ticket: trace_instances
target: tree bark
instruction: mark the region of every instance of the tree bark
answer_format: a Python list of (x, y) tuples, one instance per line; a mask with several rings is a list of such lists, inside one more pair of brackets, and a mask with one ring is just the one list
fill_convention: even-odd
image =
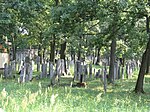
[(51, 47), (50, 60), (51, 62), (55, 63), (55, 35), (53, 35), (53, 41), (51, 42), (51, 46), (49, 47)]
[(42, 49), (40, 44), (38, 47), (38, 55), (40, 58), (40, 64), (42, 64), (42, 55), (41, 51)]
[(78, 56), (77, 60), (80, 60), (81, 62), (81, 41), (82, 37), (80, 35), (80, 39), (78, 51), (77, 57)]
[(17, 46), (15, 45), (16, 35), (17, 34), (12, 34), (12, 53), (13, 51), (12, 56), (12, 60), (16, 60), (16, 54)]
[(114, 71), (115, 59), (116, 45), (116, 40), (114, 37), (112, 40), (111, 47), (110, 60), (109, 74), (109, 75), (108, 79), (109, 83), (114, 83)]
[(149, 74), (150, 73), (149, 68), (150, 70), (150, 56), (149, 54), (147, 61), (146, 75), (147, 74)]
[(142, 60), (140, 69), (138, 77), (135, 88), (134, 92), (135, 91), (137, 93), (144, 93), (143, 86), (144, 76), (146, 72), (146, 70), (148, 58), (150, 54), (150, 39), (149, 24), (149, 18), (147, 15), (146, 20), (146, 22), (147, 30), (149, 38), (146, 49), (142, 57)]
[(60, 57), (60, 59), (64, 59), (64, 63), (65, 73), (67, 74), (66, 61), (65, 57), (66, 45), (66, 40), (65, 42), (61, 44)]
[(97, 50), (97, 58), (96, 65), (99, 65), (100, 61), (100, 48), (101, 50), (100, 46)]

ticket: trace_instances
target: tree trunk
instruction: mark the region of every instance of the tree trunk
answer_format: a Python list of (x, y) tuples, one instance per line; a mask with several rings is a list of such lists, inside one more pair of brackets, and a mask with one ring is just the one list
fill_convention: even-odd
[(80, 60), (81, 62), (81, 41), (82, 37), (80, 35), (80, 39), (78, 51), (77, 57), (78, 56), (77, 60)]
[(42, 49), (40, 44), (38, 47), (38, 55), (40, 58), (40, 64), (42, 64), (42, 55), (41, 51)]
[(146, 70), (148, 58), (150, 54), (150, 39), (149, 24), (149, 18), (147, 15), (146, 20), (147, 25), (146, 23), (148, 35), (149, 37), (149, 41), (148, 41), (146, 49), (142, 57), (142, 60), (140, 69), (138, 77), (135, 88), (135, 92), (138, 93), (144, 93), (143, 86), (144, 76), (146, 72)]
[(100, 48), (101, 50), (100, 46), (97, 50), (97, 58), (96, 65), (99, 65), (100, 61)]
[(150, 70), (150, 54), (148, 57), (147, 63), (146, 74), (149, 74), (150, 73), (149, 68)]
[(16, 35), (15, 33), (13, 36), (12, 34), (12, 40), (13, 38), (12, 43), (12, 53), (13, 51), (12, 56), (12, 60), (16, 60), (16, 54), (17, 46), (15, 45)]
[(114, 37), (112, 40), (111, 47), (110, 60), (109, 74), (109, 75), (108, 79), (109, 83), (113, 83), (114, 81), (114, 71), (115, 59), (116, 45), (116, 40)]
[(65, 42), (61, 44), (60, 57), (60, 59), (64, 59), (64, 63), (65, 73), (67, 74), (66, 62), (65, 55), (66, 46), (66, 42)]
[(55, 34), (53, 37), (53, 41), (51, 43), (51, 47), (50, 60), (51, 62), (55, 63)]

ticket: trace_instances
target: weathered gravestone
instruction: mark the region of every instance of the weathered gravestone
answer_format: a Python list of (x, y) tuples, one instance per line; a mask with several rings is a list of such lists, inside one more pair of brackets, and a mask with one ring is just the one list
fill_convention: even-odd
[(76, 80), (77, 80), (77, 63), (75, 63), (74, 68), (74, 76), (73, 81)]
[(31, 81), (32, 80), (32, 76), (33, 72), (32, 64), (30, 64), (29, 67), (29, 80)]
[(118, 78), (118, 63), (115, 63), (114, 68), (114, 79), (113, 80), (119, 79)]
[(26, 71), (23, 65), (21, 66), (20, 79), (20, 83), (24, 82), (23, 83), (25, 82), (25, 74), (26, 76), (25, 71)]
[(12, 78), (12, 67), (10, 63), (8, 66), (8, 77)]
[(41, 78), (43, 78), (47, 77), (47, 64), (45, 63), (43, 63), (41, 67), (42, 67), (41, 70), (42, 70), (41, 74)]
[(6, 62), (4, 65), (4, 78), (7, 78), (8, 76), (8, 64)]
[(89, 66), (85, 65), (84, 66), (84, 81), (86, 81), (88, 74), (88, 68), (87, 67)]

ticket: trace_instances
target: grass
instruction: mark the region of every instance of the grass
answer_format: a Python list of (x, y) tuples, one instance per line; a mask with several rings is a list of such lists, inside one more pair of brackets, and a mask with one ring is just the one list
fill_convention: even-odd
[(145, 94), (135, 94), (133, 91), (135, 86), (136, 80), (136, 76), (131, 79), (120, 80), (116, 81), (114, 85), (109, 85), (106, 94), (104, 94), (103, 90), (103, 86), (99, 79), (88, 79), (87, 84), (88, 84), (86, 88), (69, 87), (72, 81), (72, 77), (63, 77), (61, 78), (60, 85), (57, 85), (53, 87), (48, 87), (49, 81), (48, 79), (40, 80), (33, 80), (33, 82), (30, 82), (22, 84), (17, 83), (16, 79), (12, 80), (8, 79), (4, 80), (0, 80), (0, 108), (1, 108), (6, 112), (149, 112), (150, 110), (150, 76), (146, 75), (144, 87), (145, 92), (148, 92)]

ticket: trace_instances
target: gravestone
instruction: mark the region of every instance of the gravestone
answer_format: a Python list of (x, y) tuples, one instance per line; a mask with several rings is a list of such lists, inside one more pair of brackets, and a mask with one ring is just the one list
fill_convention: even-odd
[(85, 65), (84, 66), (84, 80), (86, 81), (88, 74), (88, 68), (87, 67), (89, 66)]
[(8, 64), (6, 62), (4, 65), (4, 78), (7, 78), (8, 76)]
[(15, 72), (16, 72), (16, 61), (14, 60), (15, 61), (11, 61), (12, 71)]
[(8, 77), (12, 78), (12, 68), (11, 64), (8, 64)]
[(125, 75), (124, 72), (125, 74), (124, 70), (125, 72), (124, 67), (123, 65), (121, 69), (121, 75), (123, 80), (125, 77)]
[(42, 70), (41, 77), (42, 78), (48, 77), (47, 76), (47, 64), (43, 63), (41, 67), (42, 67), (41, 70)]
[(50, 79), (54, 76), (54, 72), (53, 63), (52, 62), (48, 63), (50, 64), (49, 67), (49, 71)]
[(31, 82), (33, 73), (32, 65), (33, 64), (29, 65), (29, 79)]
[[(84, 79), (83, 74), (83, 65), (79, 65), (81, 66), (77, 66), (79, 67), (78, 70), (79, 70), (78, 73), (78, 80), (80, 80), (81, 82), (81, 77), (82, 77), (82, 83), (83, 81), (83, 77)], [(82, 76), (81, 76), (81, 75), (82, 75)]]
[(76, 80), (77, 80), (77, 63), (75, 63), (74, 68), (74, 76), (73, 81)]
[(65, 75), (66, 74), (65, 71), (65, 63), (64, 59), (61, 59), (61, 76), (62, 74)]
[(114, 80), (118, 79), (118, 63), (115, 63), (114, 66)]
[(20, 83), (24, 82), (23, 83), (26, 81), (25, 80), (25, 70), (24, 66), (21, 66), (20, 79)]

